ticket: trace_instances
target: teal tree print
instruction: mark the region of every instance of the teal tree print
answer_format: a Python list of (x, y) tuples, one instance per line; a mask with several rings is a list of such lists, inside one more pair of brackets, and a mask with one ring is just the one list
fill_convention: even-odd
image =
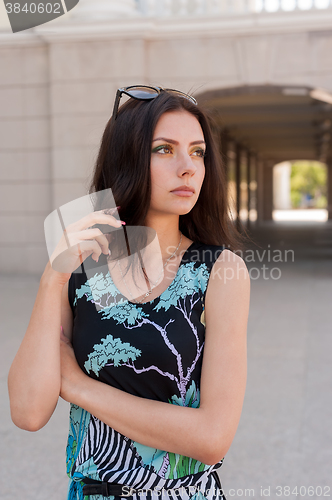
[(129, 361), (133, 362), (141, 355), (141, 351), (135, 348), (128, 343), (123, 343), (119, 338), (115, 338), (110, 334), (98, 344), (94, 345), (94, 350), (89, 356), (87, 361), (85, 362), (84, 366), (89, 374), (92, 370), (98, 377), (100, 371), (104, 366), (108, 366), (107, 363), (111, 360), (113, 361), (112, 365), (116, 367)]
[(76, 290), (76, 296), (74, 300), (74, 306), (77, 302), (77, 300), (85, 296), (86, 300), (96, 305), (97, 311), (103, 315), (101, 319), (105, 320), (113, 318), (118, 324), (123, 323), (126, 321), (132, 325), (142, 316), (146, 316), (141, 307), (133, 307), (117, 289), (108, 271), (105, 275), (101, 273), (97, 273), (86, 281), (80, 288)]
[(175, 382), (178, 388), (183, 406), (188, 399), (187, 394), (188, 386), (192, 373), (203, 350), (204, 342), (200, 343), (197, 330), (191, 319), (192, 312), (196, 303), (201, 300), (199, 291), (206, 291), (209, 275), (206, 265), (202, 264), (197, 268), (194, 261), (180, 267), (175, 278), (171, 284), (161, 295), (154, 309), (156, 311), (162, 309), (166, 311), (172, 306), (181, 312), (193, 333), (196, 343), (196, 354), (190, 366), (184, 372), (182, 357), (174, 345), (168, 338), (167, 327), (174, 322), (172, 318), (163, 326), (151, 320), (147, 314), (143, 312), (142, 307), (132, 304), (125, 300), (111, 303), (110, 297), (115, 298), (119, 294), (108, 272), (105, 276), (97, 274), (86, 282), (76, 293), (77, 299), (85, 296), (87, 300), (99, 305), (101, 308), (98, 312), (102, 313), (102, 319), (113, 319), (128, 329), (136, 329), (145, 324), (153, 326), (160, 334), (166, 346), (175, 357), (178, 373), (174, 374), (162, 370), (155, 365), (139, 368), (135, 366), (135, 361), (142, 352), (127, 343), (122, 343), (120, 339), (113, 339), (111, 334), (99, 344), (94, 346), (94, 350), (90, 355), (84, 366), (88, 372), (93, 371), (97, 376), (102, 368), (108, 366), (125, 366), (132, 369), (138, 374), (150, 371), (156, 371), (161, 375), (167, 377)]
[(118, 324), (122, 324), (126, 322), (130, 325), (134, 325), (138, 319), (142, 318), (143, 316), (147, 316), (143, 311), (141, 307), (134, 306), (127, 301), (117, 303), (116, 307), (112, 307), (104, 310), (103, 313), (102, 319), (114, 319)]
[[(180, 311), (188, 324), (196, 340), (196, 354), (191, 364), (186, 373), (184, 371), (182, 357), (174, 345), (168, 338), (167, 329), (168, 325), (174, 322), (174, 319), (170, 319), (164, 327), (143, 316), (132, 326), (124, 324), (123, 326), (128, 329), (140, 328), (144, 324), (152, 325), (161, 335), (165, 344), (175, 357), (178, 370), (178, 375), (174, 375), (167, 372), (163, 372), (155, 366), (144, 368), (139, 370), (135, 368), (134, 363), (127, 364), (137, 373), (141, 373), (152, 369), (170, 378), (176, 382), (181, 398), (183, 406), (186, 401), (187, 388), (192, 373), (203, 350), (204, 342), (200, 343), (196, 326), (191, 320), (191, 317), (194, 306), (200, 299), (199, 290), (205, 291), (207, 286), (209, 275), (206, 265), (202, 264), (199, 268), (194, 267), (196, 263), (192, 262), (180, 268), (175, 278), (169, 287), (161, 294), (160, 299), (154, 308), (157, 311), (163, 308), (166, 312), (172, 305)], [(189, 300), (185, 300), (189, 297)]]
[(191, 407), (195, 408), (199, 407), (200, 397), (198, 388), (196, 388), (196, 384), (193, 380), (192, 382), (188, 390), (187, 389), (184, 405), (182, 399), (175, 395), (173, 395), (170, 401), (173, 405), (174, 404), (181, 406)]
[(104, 275), (103, 273), (96, 273), (93, 277), (89, 278), (86, 283), (76, 290), (76, 296), (73, 303), (76, 306), (77, 300), (85, 296), (87, 300), (91, 302), (97, 306), (97, 310), (104, 310), (104, 309), (112, 306), (115, 302), (115, 300), (119, 293), (115, 287), (113, 282), (109, 274)]
[(191, 262), (180, 268), (175, 278), (171, 284), (160, 297), (159, 301), (155, 308), (156, 312), (162, 308), (166, 311), (172, 306), (177, 306), (179, 298), (185, 299), (188, 296), (193, 295), (200, 290), (205, 291), (209, 277), (209, 273), (205, 263), (201, 264), (199, 268), (195, 268), (195, 262)]

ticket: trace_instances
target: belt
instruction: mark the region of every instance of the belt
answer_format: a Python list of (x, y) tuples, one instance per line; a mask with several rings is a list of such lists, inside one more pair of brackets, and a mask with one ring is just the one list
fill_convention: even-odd
[[(131, 490), (135, 495), (136, 489), (125, 485), (114, 483), (97, 481), (89, 478), (84, 478), (83, 481), (85, 484), (83, 487), (83, 495), (89, 496), (92, 495), (101, 495), (105, 497), (111, 496), (129, 498), (133, 496), (127, 493)], [(223, 491), (220, 481), (219, 477), (216, 471), (211, 472), (216, 481), (217, 485), (221, 492), (221, 496), (222, 500), (226, 500)], [(188, 493), (192, 494), (192, 487), (180, 487), (174, 489), (185, 489)], [(122, 490), (125, 488), (125, 491)]]
[(128, 495), (124, 495), (123, 490), (124, 485), (113, 483), (97, 481), (89, 478), (84, 478), (83, 481), (85, 484), (83, 487), (83, 494), (88, 496), (93, 495), (101, 495), (105, 497), (112, 496), (118, 497), (125, 496), (128, 498)]

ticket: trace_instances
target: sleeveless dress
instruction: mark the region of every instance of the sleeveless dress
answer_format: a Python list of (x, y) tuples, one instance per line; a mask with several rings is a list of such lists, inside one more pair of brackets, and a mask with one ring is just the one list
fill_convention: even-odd
[[(89, 376), (133, 395), (177, 405), (198, 408), (200, 400), (200, 380), (205, 333), (204, 306), (205, 295), (212, 267), (224, 247), (193, 242), (184, 253), (174, 280), (160, 296), (148, 302), (140, 304), (128, 301), (115, 286), (108, 270), (106, 256), (102, 254), (96, 264), (90, 256), (81, 267), (83, 272), (72, 274), (69, 282), (68, 295), (74, 318), (73, 331), (73, 346), (79, 366)], [(66, 452), (67, 473), (69, 477), (68, 500), (103, 500), (103, 495), (83, 496), (83, 478), (122, 484), (139, 490), (132, 500), (167, 498), (190, 500), (217, 500), (222, 498), (214, 472), (223, 464), (223, 459), (215, 465), (207, 465), (192, 458), (149, 447), (130, 439), (111, 428), (82, 408), (71, 403), (68, 440)], [(167, 489), (167, 495), (157, 496), (154, 491)], [(181, 486), (190, 488), (191, 492), (181, 490)]]

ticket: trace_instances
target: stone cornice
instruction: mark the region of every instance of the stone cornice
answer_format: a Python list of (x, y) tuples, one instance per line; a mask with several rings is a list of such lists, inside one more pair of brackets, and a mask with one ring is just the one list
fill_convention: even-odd
[(168, 18), (150, 18), (144, 17), (136, 18), (114, 19), (105, 21), (81, 22), (70, 20), (55, 20), (42, 26), (14, 34), (8, 31), (0, 32), (0, 45), (34, 45), (42, 43), (58, 43), (72, 41), (82, 41), (104, 39), (142, 39), (146, 40), (195, 38), (230, 37), (302, 33), (323, 31), (332, 33), (332, 9), (317, 10), (287, 12), (228, 15), (217, 18), (206, 17)]
[(12, 47), (23, 46), (33, 46), (44, 45), (46, 42), (30, 29), (22, 32), (14, 33), (8, 30), (0, 32), (0, 46)]

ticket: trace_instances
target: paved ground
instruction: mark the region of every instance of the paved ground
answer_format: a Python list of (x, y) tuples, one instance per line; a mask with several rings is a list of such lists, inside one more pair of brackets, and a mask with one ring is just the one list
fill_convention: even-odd
[[(253, 239), (259, 243), (261, 248), (251, 244), (252, 254), (244, 253), (251, 276), (251, 304), (248, 329), (248, 381), (243, 411), (237, 434), (220, 472), (227, 499), (253, 498), (258, 500), (268, 495), (271, 499), (332, 497), (332, 404), (331, 391), (332, 369), (332, 223), (280, 222), (265, 224), (251, 233)], [(67, 483), (64, 460), (69, 406), (61, 400), (48, 426), (36, 433), (30, 433), (17, 429), (10, 420), (6, 381), (9, 367), (27, 326), (38, 286), (38, 278), (17, 276), (2, 276), (0, 312), (0, 434), (1, 438), (0, 459), (0, 496), (2, 500), (65, 500)], [(288, 262), (285, 261), (286, 250), (294, 250), (294, 261), (288, 253)], [(272, 260), (276, 249), (280, 250), (278, 262)]]

